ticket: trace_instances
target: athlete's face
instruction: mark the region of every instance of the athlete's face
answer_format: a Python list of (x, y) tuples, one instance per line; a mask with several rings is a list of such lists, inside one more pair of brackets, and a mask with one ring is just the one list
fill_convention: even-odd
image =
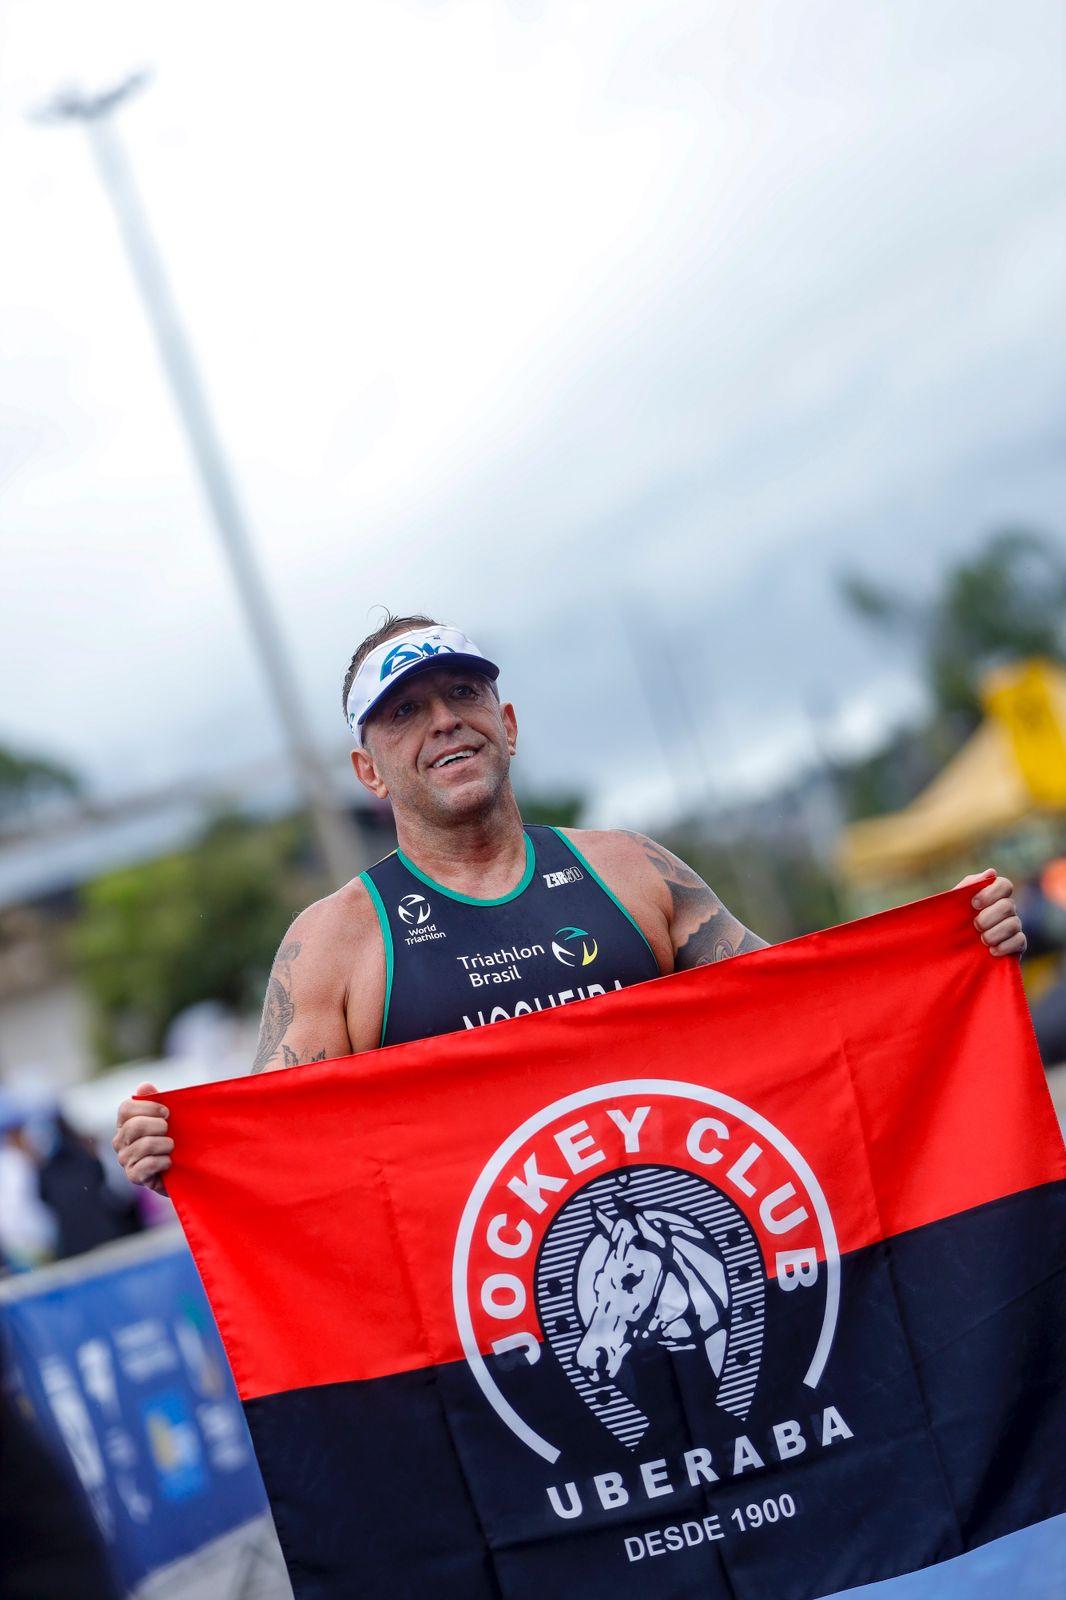
[(353, 766), (362, 784), (381, 798), (390, 798), (396, 812), (437, 822), (469, 820), (491, 809), (508, 780), (510, 759), (516, 748), (517, 726), (513, 707), (499, 702), (488, 679), (476, 673), (443, 668), (417, 674), (400, 685), (374, 710), (365, 727), (365, 747), (352, 753)]

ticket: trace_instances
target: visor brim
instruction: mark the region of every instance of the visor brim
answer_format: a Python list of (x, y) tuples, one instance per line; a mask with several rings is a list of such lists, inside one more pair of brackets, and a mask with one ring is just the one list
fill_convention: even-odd
[(429, 671), (450, 670), (473, 672), (494, 682), (498, 679), (500, 670), (496, 664), (483, 657), (463, 652), (453, 651), (414, 662), (391, 676), (359, 717), (356, 725), (360, 728), (364, 726), (368, 718), (396, 688), (413, 677)]

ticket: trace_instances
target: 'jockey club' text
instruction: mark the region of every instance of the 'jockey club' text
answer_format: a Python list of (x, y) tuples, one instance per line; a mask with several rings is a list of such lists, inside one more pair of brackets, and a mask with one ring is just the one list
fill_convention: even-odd
[[(779, 1156), (751, 1137), (751, 1131), (736, 1121), (731, 1128), (722, 1113), (696, 1116), (679, 1133), (678, 1149), (657, 1148), (651, 1158), (682, 1165), (707, 1176), (726, 1193), (736, 1196), (757, 1222), (766, 1246), (773, 1248), (773, 1274), (783, 1291), (816, 1285), (820, 1270), (816, 1224), (794, 1181), (783, 1177)], [(536, 1236), (529, 1216), (542, 1217), (550, 1204), (599, 1166), (620, 1166), (622, 1157), (646, 1154), (641, 1142), (652, 1106), (648, 1104), (631, 1107), (605, 1106), (591, 1113), (595, 1127), (583, 1118), (544, 1136), (545, 1147), (516, 1159), (515, 1169), (505, 1180), (512, 1199), (507, 1208), (488, 1217), (484, 1240), (494, 1257), (516, 1263), (530, 1253)], [(513, 1322), (526, 1312), (527, 1288), (516, 1270), (489, 1272), (480, 1283), (481, 1310), (495, 1322)], [(495, 1354), (522, 1350), (531, 1365), (540, 1358), (540, 1340), (525, 1331), (491, 1342)]]

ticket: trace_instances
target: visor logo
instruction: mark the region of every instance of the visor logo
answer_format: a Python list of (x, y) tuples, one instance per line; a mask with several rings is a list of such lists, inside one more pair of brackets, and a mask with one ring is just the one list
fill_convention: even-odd
[(598, 944), (595, 938), (585, 930), (575, 927), (564, 927), (557, 930), (553, 938), (552, 951), (558, 961), (568, 967), (587, 966), (595, 960), (598, 954)]
[(385, 680), (420, 661), (445, 653), (455, 653), (453, 647), (444, 643), (427, 640), (420, 645), (409, 642), (401, 643), (388, 653), (383, 662), (380, 674), (380, 682)]

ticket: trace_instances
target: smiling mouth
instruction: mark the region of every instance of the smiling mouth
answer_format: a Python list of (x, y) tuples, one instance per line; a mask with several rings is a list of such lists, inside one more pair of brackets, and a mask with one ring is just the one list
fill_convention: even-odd
[(477, 755), (478, 751), (470, 747), (465, 747), (463, 749), (445, 754), (431, 764), (430, 770), (441, 770), (462, 764)]

